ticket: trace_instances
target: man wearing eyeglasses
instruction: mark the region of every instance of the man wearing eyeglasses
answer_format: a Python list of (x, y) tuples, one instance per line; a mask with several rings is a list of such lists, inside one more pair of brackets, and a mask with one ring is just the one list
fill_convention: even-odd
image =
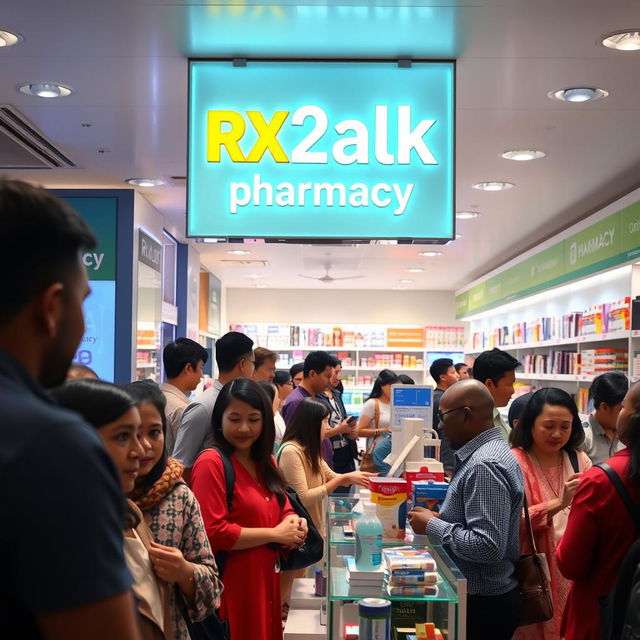
[(514, 577), (515, 565), (519, 558), (519, 530), (524, 489), (521, 471), (500, 430), (493, 422), (494, 401), (486, 386), (475, 380), (462, 380), (448, 389), (441, 397), (439, 412), (440, 428), (454, 450), (454, 471), (448, 492), (439, 514), (417, 507), (408, 515), (413, 532), (427, 535), (432, 544), (443, 544), (467, 579), (467, 640), (509, 640), (518, 625), (521, 603), (518, 581)]
[(255, 369), (252, 340), (244, 334), (232, 331), (219, 338), (215, 344), (215, 357), (219, 372), (212, 386), (197, 397), (195, 401), (189, 404), (184, 411), (177, 434), (172, 456), (185, 464), (183, 476), (186, 482), (190, 482), (191, 468), (200, 452), (213, 446), (213, 430), (211, 426), (211, 418), (216, 400), (224, 384), (236, 378), (251, 378)]

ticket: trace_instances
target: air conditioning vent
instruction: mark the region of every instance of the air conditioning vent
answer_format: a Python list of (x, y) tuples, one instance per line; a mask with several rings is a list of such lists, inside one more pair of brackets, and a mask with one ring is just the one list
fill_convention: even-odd
[(49, 140), (40, 131), (12, 106), (7, 104), (0, 104), (0, 169), (45, 169), (67, 167), (76, 167), (76, 165)]

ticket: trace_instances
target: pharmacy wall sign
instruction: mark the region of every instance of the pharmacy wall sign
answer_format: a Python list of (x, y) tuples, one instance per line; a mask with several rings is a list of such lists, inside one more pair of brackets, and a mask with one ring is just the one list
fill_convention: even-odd
[(351, 239), (447, 240), (454, 237), (455, 64), (451, 62), (412, 61), (407, 63), (370, 61), (250, 61), (241, 65), (228, 60), (190, 60), (189, 82), (188, 231), (190, 237), (244, 237), (291, 240), (332, 238)]

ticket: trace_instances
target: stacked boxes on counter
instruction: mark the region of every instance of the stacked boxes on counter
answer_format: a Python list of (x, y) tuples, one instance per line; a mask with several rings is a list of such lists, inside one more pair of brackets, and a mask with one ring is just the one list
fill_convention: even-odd
[(434, 559), (426, 549), (420, 549), (409, 547), (383, 549), (384, 587), (389, 596), (405, 596), (409, 597), (437, 595), (439, 577)]

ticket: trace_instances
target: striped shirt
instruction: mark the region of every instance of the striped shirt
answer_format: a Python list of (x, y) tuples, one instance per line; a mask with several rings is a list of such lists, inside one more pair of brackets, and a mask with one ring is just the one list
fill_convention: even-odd
[(481, 433), (455, 452), (455, 468), (449, 489), (438, 518), (433, 518), (428, 522), (426, 531), (432, 544), (443, 544), (467, 580), (468, 595), (491, 596), (505, 594), (518, 584), (513, 574), (515, 565), (519, 558), (519, 531), (524, 489), (522, 473), (499, 428), (493, 427)]

